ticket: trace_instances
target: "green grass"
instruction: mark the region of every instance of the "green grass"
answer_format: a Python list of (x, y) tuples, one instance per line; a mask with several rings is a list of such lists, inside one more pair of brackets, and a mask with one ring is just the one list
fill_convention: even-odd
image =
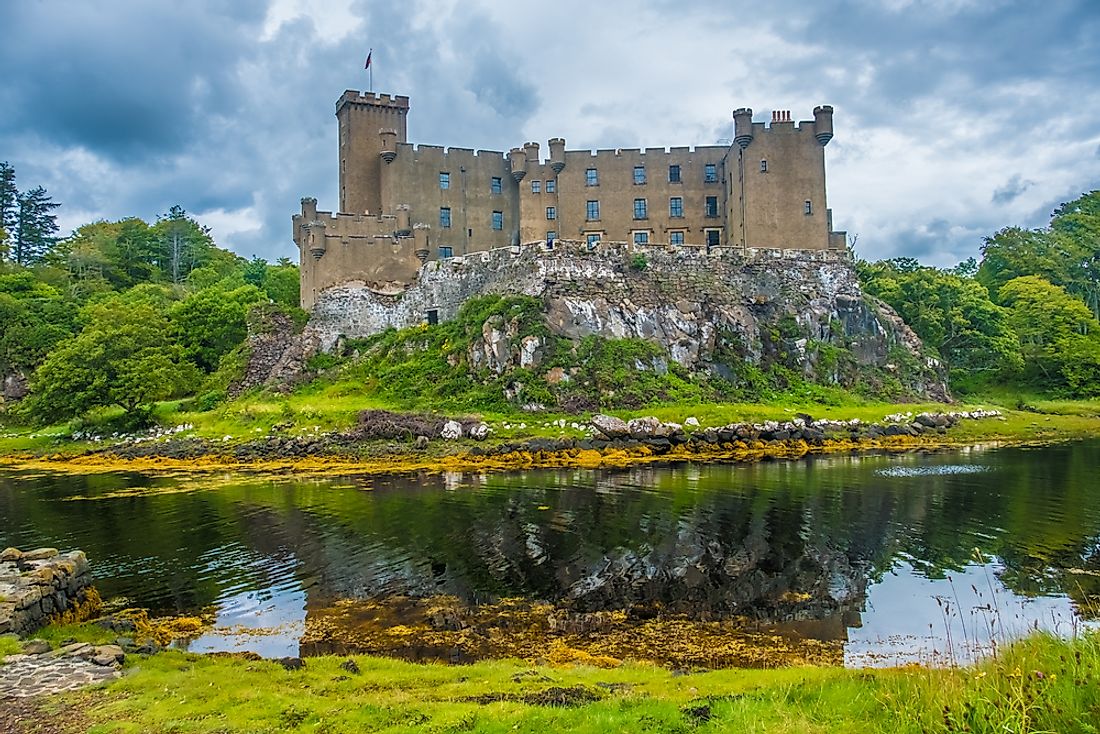
[[(793, 668), (773, 670), (726, 670), (680, 674), (656, 667), (633, 665), (611, 668), (531, 666), (517, 661), (494, 661), (465, 666), (423, 665), (380, 658), (354, 657), (361, 673), (345, 672), (338, 657), (309, 658), (305, 670), (288, 672), (274, 662), (170, 653), (129, 661), (127, 675), (97, 692), (76, 695), (95, 734), (126, 732), (415, 732), (643, 732), (904, 732), (1095, 732), (1100, 719), (1100, 638), (1095, 634), (1066, 642), (1039, 635), (1003, 651), (999, 659), (974, 668), (954, 670), (903, 669), (858, 671), (824, 668)], [(564, 698), (577, 705), (550, 705)]]
[(18, 639), (10, 637), (0, 637), (0, 658), (9, 655), (20, 653), (22, 649), (20, 642)]

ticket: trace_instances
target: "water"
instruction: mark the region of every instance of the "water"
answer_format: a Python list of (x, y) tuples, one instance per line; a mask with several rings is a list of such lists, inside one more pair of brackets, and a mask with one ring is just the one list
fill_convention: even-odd
[[(1100, 593), (1100, 505), (1095, 473), (1100, 464), (1100, 441), (1035, 448), (972, 449), (942, 453), (819, 458), (748, 465), (685, 465), (612, 471), (563, 471), (312, 479), (204, 475), (156, 477), (128, 474), (65, 476), (0, 472), (0, 546), (82, 548), (91, 559), (101, 593), (164, 614), (216, 608), (217, 628), (190, 644), (194, 650), (249, 649), (271, 657), (333, 648), (349, 618), (372, 627), (371, 641), (347, 645), (349, 649), (464, 660), (478, 650), (454, 651), (447, 630), (483, 631), (478, 626), (535, 610), (558, 631), (567, 627), (591, 641), (665, 618), (680, 619), (691, 637), (720, 623), (833, 642), (849, 666), (965, 660), (1036, 627), (1070, 635), (1091, 622)], [(415, 629), (414, 619), (440, 633), (442, 642), (395, 644), (378, 631)], [(324, 645), (300, 645), (307, 629), (327, 629)], [(489, 622), (473, 620), (478, 610), (490, 610)]]

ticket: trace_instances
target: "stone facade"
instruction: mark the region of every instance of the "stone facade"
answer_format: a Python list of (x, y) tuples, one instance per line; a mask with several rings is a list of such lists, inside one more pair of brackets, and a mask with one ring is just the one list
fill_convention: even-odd
[(301, 252), (302, 306), (310, 309), (324, 289), (355, 282), (387, 295), (403, 291), (415, 276), (419, 263), (525, 243), (570, 239), (630, 242), (640, 247), (662, 244), (810, 250), (844, 250), (844, 232), (833, 232), (826, 201), (824, 148), (832, 136), (832, 107), (816, 107), (813, 120), (794, 122), (789, 112), (776, 111), (770, 124), (752, 121), (752, 110), (740, 109), (734, 113), (735, 141), (723, 145), (645, 149), (567, 150), (563, 138), (550, 139), (545, 159), (538, 143), (529, 142), (506, 153), (410, 144), (407, 140), (408, 97), (346, 91), (338, 101), (340, 213), (318, 212), (316, 199), (304, 199), (301, 212), (293, 217), (293, 236)]
[(11, 633), (26, 635), (44, 625), (50, 616), (62, 613), (84, 600), (91, 583), (91, 575), (85, 554), (79, 551), (63, 554), (52, 548), (39, 549), (25, 553), (10, 547), (0, 554), (0, 634)]

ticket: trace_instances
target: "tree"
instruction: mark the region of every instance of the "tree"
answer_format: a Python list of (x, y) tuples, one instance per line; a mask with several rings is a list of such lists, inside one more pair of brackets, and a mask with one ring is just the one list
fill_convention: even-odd
[(1010, 308), (1010, 322), (1020, 340), (1025, 366), (1025, 376), (1035, 384), (1080, 396), (1093, 395), (1100, 391), (1100, 325), (1086, 306), (1063, 289), (1037, 276), (1023, 276), (1010, 281), (1002, 287), (999, 296), (1001, 301)]
[(288, 261), (284, 264), (281, 258), (278, 266), (268, 267), (262, 288), (272, 301), (297, 308), (300, 304), (300, 276), (298, 267)]
[(190, 295), (171, 309), (172, 334), (183, 350), (183, 355), (207, 372), (215, 370), (221, 358), (242, 342), (247, 334), (246, 316), (250, 305), (267, 300), (263, 292), (254, 286), (246, 285), (227, 292), (217, 287), (200, 290)]
[(18, 199), (19, 195), (15, 182), (15, 169), (6, 161), (0, 163), (0, 258), (7, 258), (10, 253), (10, 246), (9, 242), (16, 228), (18, 219)]
[(923, 266), (910, 257), (873, 263), (859, 262), (857, 267), (866, 290), (891, 305), (929, 348), (933, 349), (946, 362), (954, 379), (971, 378), (982, 374), (1006, 377), (1021, 366), (1019, 343), (1010, 325), (1008, 310), (993, 303), (986, 288), (974, 279), (960, 274), (973, 271), (973, 263), (965, 262), (949, 271)]
[(12, 257), (19, 265), (28, 265), (38, 262), (47, 254), (54, 243), (58, 227), (55, 216), (52, 211), (61, 205), (52, 200), (43, 187), (39, 186), (18, 196), (18, 210), (14, 245), (12, 249)]
[(154, 234), (160, 247), (161, 266), (173, 283), (178, 284), (183, 282), (191, 271), (207, 263), (210, 259), (211, 252), (215, 249), (209, 228), (198, 224), (180, 205), (173, 205), (166, 215), (158, 218), (158, 222), (153, 226)]
[(83, 331), (54, 350), (37, 369), (32, 381), (31, 412), (42, 421), (51, 422), (81, 415), (94, 408), (118, 405), (130, 416), (149, 412), (154, 401), (180, 394), (193, 386), (196, 380), (196, 370), (182, 358), (181, 350), (170, 342), (168, 321), (153, 307), (144, 303), (132, 304), (116, 299), (87, 307), (82, 315), (87, 323)]

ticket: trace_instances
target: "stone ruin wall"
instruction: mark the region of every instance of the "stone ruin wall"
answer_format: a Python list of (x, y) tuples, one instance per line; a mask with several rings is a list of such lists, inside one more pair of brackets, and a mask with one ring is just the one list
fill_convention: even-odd
[(62, 613), (85, 601), (92, 579), (87, 559), (82, 551), (59, 553), (56, 549), (44, 548), (26, 552), (9, 547), (0, 554), (0, 634), (11, 633), (26, 635), (45, 625), (51, 616)]

